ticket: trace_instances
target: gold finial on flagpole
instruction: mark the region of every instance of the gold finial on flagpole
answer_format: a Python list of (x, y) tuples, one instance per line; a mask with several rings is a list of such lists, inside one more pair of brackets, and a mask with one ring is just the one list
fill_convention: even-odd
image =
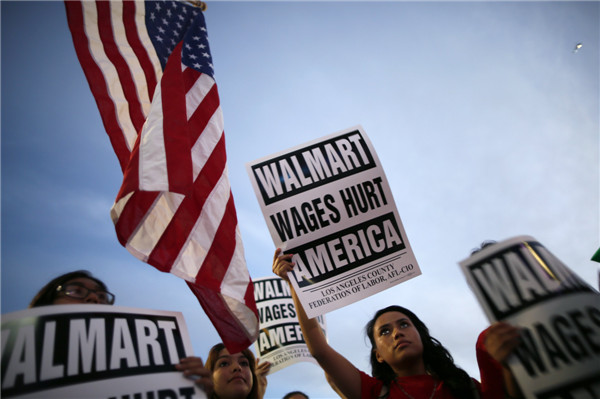
[(200, 8), (202, 12), (206, 11), (207, 7), (207, 5), (204, 1), (196, 0), (187, 0), (185, 1), (191, 4), (195, 7), (196, 7)]

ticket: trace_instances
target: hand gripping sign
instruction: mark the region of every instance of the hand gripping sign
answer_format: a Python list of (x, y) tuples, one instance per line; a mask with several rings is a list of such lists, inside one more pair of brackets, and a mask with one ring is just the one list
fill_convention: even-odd
[(600, 398), (600, 295), (532, 237), (520, 236), (491, 245), (459, 263), (470, 285), (490, 321), (503, 321), (521, 327), (521, 343), (508, 360), (509, 366), (527, 399), (571, 399)]
[(1, 381), (3, 398), (98, 398), (113, 399), (138, 398), (171, 399), (191, 399), (206, 398), (205, 393), (173, 367), (184, 357), (192, 355), (191, 341), (181, 313), (129, 308), (104, 305), (86, 305), (45, 306), (2, 315), (1, 337), (2, 347), (2, 358)]
[(315, 317), (362, 299), (421, 274), (398, 213), (385, 174), (373, 147), (363, 129), (359, 126), (318, 139), (247, 164), (248, 173), (275, 246), (294, 256), (295, 268), (290, 280), (309, 317)]

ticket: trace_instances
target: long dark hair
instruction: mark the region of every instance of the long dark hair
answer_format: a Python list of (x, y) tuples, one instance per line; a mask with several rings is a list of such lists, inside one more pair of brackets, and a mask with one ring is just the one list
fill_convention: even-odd
[(384, 384), (389, 386), (396, 377), (396, 374), (390, 366), (384, 362), (380, 363), (377, 359), (376, 354), (376, 347), (374, 331), (374, 326), (377, 319), (386, 312), (398, 312), (402, 313), (408, 317), (419, 333), (423, 346), (423, 359), (425, 367), (427, 373), (440, 380), (448, 387), (454, 396), (461, 399), (476, 398), (472, 381), (468, 374), (462, 369), (455, 365), (453, 358), (447, 349), (435, 338), (431, 336), (427, 327), (413, 312), (401, 306), (393, 305), (376, 312), (374, 316), (367, 324), (365, 328), (368, 337), (371, 343), (371, 351), (370, 360), (373, 377), (382, 380)]
[[(255, 368), (256, 363), (254, 355), (250, 349), (246, 348), (240, 352), (248, 359), (253, 381), (252, 382), (252, 387), (246, 399), (260, 399), (258, 395), (258, 381), (256, 373)], [(211, 348), (208, 355), (205, 363), (205, 367), (212, 373), (213, 373), (215, 369), (215, 365), (218, 359), (220, 353), (223, 349), (227, 349), (223, 343), (218, 343)], [(218, 399), (217, 393), (213, 391), (210, 397), (212, 399)]]
[(90, 272), (86, 270), (77, 270), (77, 271), (66, 273), (55, 278), (48, 283), (38, 292), (29, 305), (29, 308), (52, 305), (57, 295), (57, 288), (71, 280), (78, 278), (86, 278), (92, 280), (99, 285), (101, 289), (107, 291), (106, 285), (100, 280), (92, 276)]

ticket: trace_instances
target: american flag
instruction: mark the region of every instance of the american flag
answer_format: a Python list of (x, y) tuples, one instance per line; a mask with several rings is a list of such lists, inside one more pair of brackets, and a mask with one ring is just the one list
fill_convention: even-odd
[(68, 22), (78, 57), (100, 111), (101, 117), (124, 174), (123, 183), (111, 211), (118, 239), (133, 255), (161, 271), (171, 273), (185, 280), (197, 298), (227, 347), (233, 353), (249, 346), (258, 335), (258, 319), (252, 284), (247, 268), (233, 199), (227, 175), (223, 120), (204, 19), (200, 9), (184, 1), (65, 1)]

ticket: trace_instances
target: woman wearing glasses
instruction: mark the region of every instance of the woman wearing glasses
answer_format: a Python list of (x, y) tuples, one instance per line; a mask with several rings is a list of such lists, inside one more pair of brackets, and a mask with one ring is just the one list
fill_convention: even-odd
[(110, 305), (114, 304), (115, 296), (107, 290), (106, 285), (100, 280), (92, 276), (90, 272), (84, 270), (80, 270), (61, 275), (52, 280), (41, 289), (31, 302), (29, 306), (30, 308), (42, 306), (64, 304), (106, 304)]
[[(208, 356), (206, 368), (199, 357), (190, 357), (185, 359), (176, 368), (184, 372), (186, 376), (194, 375), (199, 378), (197, 384), (210, 393), (212, 398), (230, 398), (261, 399), (264, 395), (267, 384), (266, 376), (269, 371), (271, 364), (267, 362), (255, 365), (255, 359), (251, 351), (247, 349), (237, 354), (229, 355), (223, 344), (213, 346)], [(106, 285), (100, 280), (92, 276), (90, 272), (83, 270), (79, 270), (56, 277), (42, 288), (30, 303), (29, 308), (51, 305), (70, 304), (114, 304), (115, 296), (107, 290)]]

